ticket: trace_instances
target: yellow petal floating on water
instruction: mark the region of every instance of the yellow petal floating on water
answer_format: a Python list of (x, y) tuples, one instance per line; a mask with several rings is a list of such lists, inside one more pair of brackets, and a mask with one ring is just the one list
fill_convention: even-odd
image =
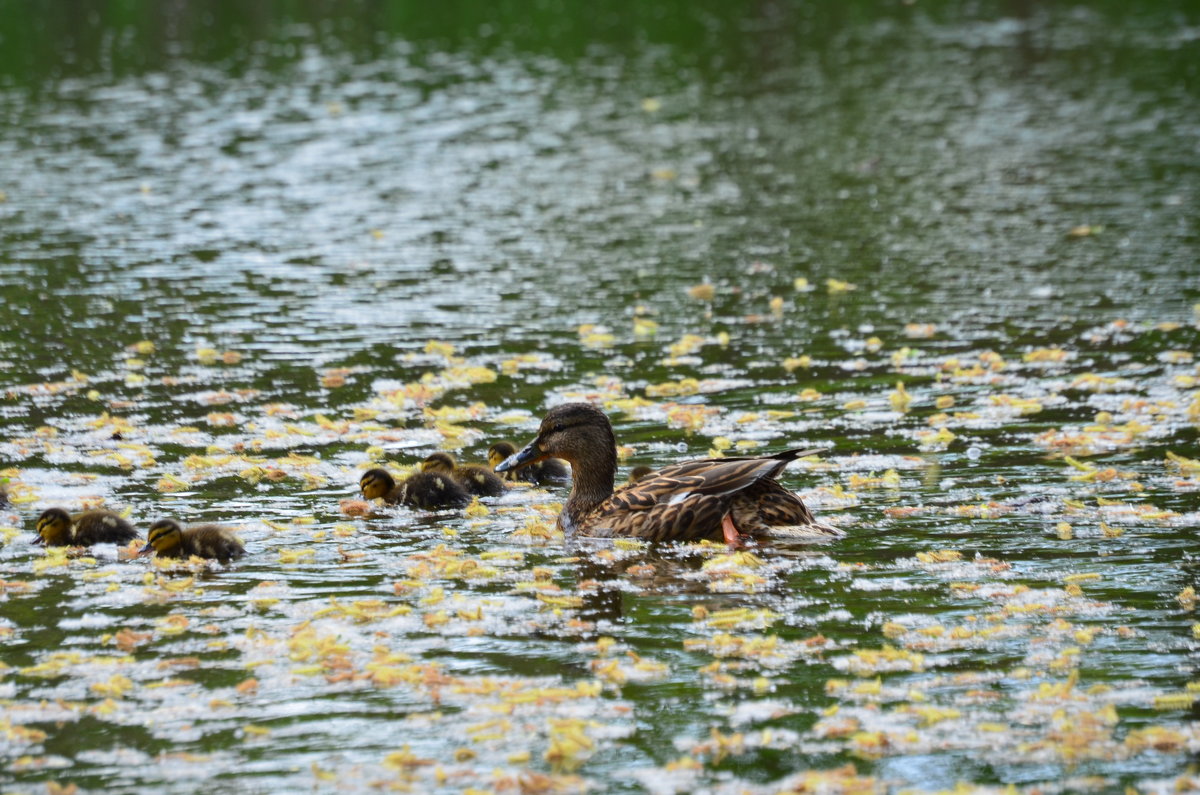
[(810, 356), (806, 355), (802, 355), (797, 357), (792, 357), (786, 358), (783, 362), (783, 366), (788, 372), (792, 372), (797, 369), (802, 368), (808, 369), (812, 364), (812, 360)]
[(1158, 710), (1166, 710), (1189, 709), (1197, 699), (1197, 695), (1189, 692), (1182, 692), (1159, 695), (1154, 697), (1153, 704), (1154, 708)]
[(919, 552), (915, 555), (919, 561), (927, 563), (942, 563), (953, 562), (962, 560), (962, 553), (955, 550), (942, 549), (931, 552)]
[(424, 348), (425, 353), (439, 355), (448, 358), (452, 357), (455, 352), (455, 348), (453, 344), (446, 342), (430, 339), (426, 344)]
[(314, 559), (316, 555), (316, 550), (308, 548), (299, 549), (289, 548), (279, 550), (279, 562), (285, 565), (298, 563)]
[(635, 336), (643, 337), (647, 337), (655, 335), (659, 328), (658, 323), (648, 318), (640, 317), (635, 317), (633, 323), (633, 329)]

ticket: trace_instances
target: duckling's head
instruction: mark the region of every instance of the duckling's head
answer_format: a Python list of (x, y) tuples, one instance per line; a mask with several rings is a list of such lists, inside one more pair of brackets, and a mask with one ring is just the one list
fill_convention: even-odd
[(628, 478), (628, 483), (632, 484), (637, 482), (649, 475), (653, 471), (652, 467), (645, 465), (639, 465), (630, 471)]
[(149, 555), (152, 551), (164, 556), (170, 556), (182, 543), (182, 529), (177, 521), (170, 519), (161, 519), (151, 525), (147, 534), (147, 544), (139, 551), (139, 556)]
[(73, 523), (69, 514), (61, 508), (51, 508), (44, 511), (38, 518), (36, 524), (36, 531), (39, 537), (39, 542), (47, 546), (70, 546), (73, 541)]
[(364, 473), (360, 480), (360, 489), (367, 500), (383, 497), (395, 488), (395, 480), (384, 468), (373, 468)]
[(436, 452), (425, 458), (421, 466), (422, 471), (429, 472), (438, 472), (449, 475), (453, 472), (457, 464), (456, 460), (453, 455), (445, 452)]
[(502, 462), (513, 454), (517, 452), (517, 448), (512, 442), (506, 441), (501, 441), (491, 446), (487, 453), (487, 459), (490, 466), (494, 469)]
[(610, 465), (614, 471), (616, 442), (610, 421), (603, 411), (588, 403), (569, 403), (555, 407), (543, 418), (537, 437), (524, 448), (495, 467), (497, 471), (505, 471), (551, 457), (562, 458), (574, 464), (580, 461), (593, 461)]

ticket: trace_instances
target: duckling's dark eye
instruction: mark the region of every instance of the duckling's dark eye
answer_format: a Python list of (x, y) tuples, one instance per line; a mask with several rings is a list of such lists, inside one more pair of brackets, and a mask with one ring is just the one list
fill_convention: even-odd
[(560, 432), (565, 429), (563, 423), (555, 423), (552, 429), (553, 432)]

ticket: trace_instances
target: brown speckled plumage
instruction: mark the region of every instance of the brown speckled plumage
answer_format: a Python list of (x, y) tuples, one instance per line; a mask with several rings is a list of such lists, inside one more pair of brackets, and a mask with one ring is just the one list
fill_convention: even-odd
[(245, 554), (244, 546), (231, 529), (215, 524), (202, 525), (183, 529), (175, 520), (163, 519), (152, 524), (148, 531), (148, 542), (140, 554), (145, 555), (152, 551), (159, 557), (181, 558), (194, 556), (226, 563)]
[(138, 533), (129, 522), (113, 512), (104, 510), (94, 510), (71, 515), (61, 508), (49, 508), (37, 518), (36, 530), (42, 543), (48, 546), (89, 546), (100, 543), (125, 544), (138, 537)]
[(392, 475), (382, 468), (373, 468), (364, 473), (360, 481), (360, 489), (367, 499), (381, 498), (388, 504), (402, 504), (425, 510), (436, 510), (465, 507), (472, 499), (454, 479), (438, 473), (419, 471), (413, 473), (397, 485)]
[(421, 466), (424, 472), (437, 473), (452, 477), (469, 493), (477, 496), (494, 497), (501, 495), (507, 490), (503, 480), (491, 470), (479, 465), (459, 464), (453, 455), (445, 452), (437, 452), (427, 457)]
[[(523, 465), (517, 468), (498, 473), (504, 480), (529, 482), (535, 485), (564, 484), (570, 481), (571, 475), (565, 463), (561, 460), (554, 458), (546, 458), (539, 461)], [(494, 470), (501, 463), (517, 452), (517, 448), (511, 441), (502, 441), (490, 446), (488, 453), (488, 461)]]
[(726, 540), (724, 525), (730, 519), (739, 533), (758, 536), (777, 528), (815, 537), (839, 537), (842, 532), (816, 521), (801, 499), (774, 480), (791, 461), (813, 451), (791, 450), (764, 457), (693, 460), (650, 472), (636, 482), (613, 491), (616, 468), (616, 441), (607, 415), (589, 404), (576, 403), (558, 406), (545, 416), (536, 439), (503, 465), (504, 469), (544, 456), (557, 456), (570, 462), (575, 483), (557, 523), (564, 531), (599, 537), (635, 537), (650, 541)]

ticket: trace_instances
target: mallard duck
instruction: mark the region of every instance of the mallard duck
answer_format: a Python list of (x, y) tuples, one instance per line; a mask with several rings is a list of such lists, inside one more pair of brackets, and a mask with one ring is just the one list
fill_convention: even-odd
[[(570, 481), (571, 475), (566, 466), (560, 459), (546, 458), (535, 462), (523, 465), (515, 469), (502, 471), (501, 477), (507, 480), (518, 480), (540, 485), (551, 483), (564, 483)], [(517, 452), (517, 447), (511, 441), (502, 441), (490, 446), (487, 456), (489, 463), (495, 472), (501, 462), (505, 461)]]
[(469, 494), (491, 497), (499, 496), (505, 492), (506, 487), (502, 479), (490, 469), (477, 465), (460, 465), (452, 454), (444, 452), (436, 452), (427, 457), (422, 464), (422, 472), (437, 473), (453, 477)]
[(41, 513), (36, 522), (36, 531), (39, 537), (38, 543), (48, 546), (89, 546), (100, 543), (125, 544), (139, 536), (130, 523), (115, 513), (105, 510), (94, 510), (71, 515), (61, 508), (50, 508)]
[(497, 466), (502, 472), (554, 455), (571, 463), (574, 483), (557, 524), (566, 533), (600, 537), (634, 537), (652, 541), (723, 540), (734, 545), (740, 543), (744, 535), (753, 536), (768, 533), (773, 528), (792, 534), (834, 538), (844, 533), (817, 521), (799, 498), (775, 480), (789, 462), (816, 450), (789, 450), (769, 456), (694, 460), (667, 466), (613, 493), (616, 464), (616, 441), (610, 421), (602, 411), (587, 403), (569, 403), (554, 408), (543, 419), (537, 437), (520, 451)]
[(245, 554), (244, 546), (231, 529), (215, 524), (201, 525), (184, 529), (173, 519), (161, 519), (152, 524), (148, 531), (147, 543), (139, 553), (139, 557), (154, 553), (159, 557), (177, 558), (194, 556), (226, 563)]
[(412, 473), (398, 485), (394, 479), (384, 468), (374, 468), (367, 471), (360, 480), (360, 489), (366, 499), (382, 498), (386, 503), (407, 505), (425, 510), (435, 510), (464, 507), (472, 499), (459, 483), (452, 478), (438, 473), (419, 471)]

